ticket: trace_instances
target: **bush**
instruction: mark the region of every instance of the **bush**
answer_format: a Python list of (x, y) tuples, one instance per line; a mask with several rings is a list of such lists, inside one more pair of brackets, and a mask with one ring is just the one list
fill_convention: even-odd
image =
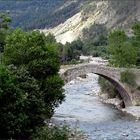
[(128, 71), (125, 71), (121, 73), (121, 82), (125, 83), (133, 87), (137, 86), (136, 85), (136, 82), (135, 81), (136, 77), (134, 73), (133, 75), (133, 73)]
[(44, 127), (38, 128), (36, 132), (31, 138), (33, 140), (68, 140), (69, 136), (69, 128), (66, 126), (62, 127), (50, 126), (51, 127), (46, 126)]
[(0, 53), (3, 52), (5, 43), (5, 39), (9, 31), (9, 27), (8, 26), (11, 21), (11, 20), (8, 14), (2, 13), (0, 11)]
[(118, 97), (121, 98), (120, 94), (118, 92), (114, 86), (107, 80), (104, 78), (100, 76), (98, 80), (98, 82), (101, 88), (101, 90), (103, 93), (108, 94), (109, 98), (114, 98)]
[(116, 30), (110, 33), (108, 39), (108, 49), (111, 54), (112, 57), (110, 62), (115, 66), (120, 67), (131, 67), (135, 65), (139, 65), (139, 58), (140, 54), (139, 43), (140, 38), (138, 37), (137, 39), (137, 33), (139, 33), (139, 31), (140, 25), (137, 26), (133, 28), (134, 34), (134, 36), (130, 37), (128, 37), (124, 31), (120, 30)]
[(137, 89), (138, 90), (140, 91), (140, 86), (138, 86)]
[(41, 97), (37, 83), (37, 81), (33, 78), (29, 77), (29, 76), (28, 72), (20, 69), (21, 70), (14, 70), (14, 72), (10, 70), (6, 67), (4, 66), (0, 66), (0, 125), (0, 137), (1, 139), (18, 138), (26, 138), (34, 131), (35, 125), (39, 125), (43, 120), (44, 118), (40, 117), (45, 113), (45, 108), (44, 110), (45, 105)]

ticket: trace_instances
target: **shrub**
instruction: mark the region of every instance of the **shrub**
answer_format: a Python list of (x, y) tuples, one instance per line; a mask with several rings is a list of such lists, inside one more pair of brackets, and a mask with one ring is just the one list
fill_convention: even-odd
[(138, 86), (137, 89), (138, 90), (140, 91), (140, 86)]
[(68, 140), (69, 136), (69, 128), (66, 126), (62, 127), (58, 126), (60, 127), (54, 126), (49, 126), (51, 127), (46, 126), (44, 127), (38, 128), (36, 132), (35, 134), (34, 132), (34, 136), (33, 134), (31, 138), (33, 140)]
[(45, 105), (41, 97), (37, 83), (37, 81), (33, 78), (29, 77), (28, 72), (20, 69), (21, 70), (14, 70), (14, 72), (10, 70), (6, 67), (4, 66), (0, 66), (0, 125), (0, 139), (5, 139), (14, 138), (18, 139), (19, 138), (27, 138), (33, 131), (36, 125), (40, 124), (40, 122), (43, 122), (44, 117), (40, 117), (45, 113), (44, 109)]
[(103, 93), (107, 93), (110, 99), (111, 98), (115, 98), (116, 96), (120, 98), (122, 97), (120, 95), (114, 86), (107, 80), (104, 78), (100, 76), (98, 80), (98, 82), (101, 88), (101, 90)]
[(121, 73), (121, 82), (125, 83), (133, 87), (137, 86), (136, 85), (136, 82), (135, 81), (136, 77), (134, 73), (133, 75), (133, 73), (128, 71), (125, 71)]
[(120, 67), (129, 67), (136, 64), (137, 58), (137, 51), (135, 47), (134, 47), (132, 43), (128, 38), (124, 31), (119, 30), (115, 30), (117, 31), (114, 31), (110, 33), (108, 39), (109, 37), (108, 41), (109, 39), (108, 43), (109, 41), (108, 49), (112, 56), (111, 61), (113, 65)]

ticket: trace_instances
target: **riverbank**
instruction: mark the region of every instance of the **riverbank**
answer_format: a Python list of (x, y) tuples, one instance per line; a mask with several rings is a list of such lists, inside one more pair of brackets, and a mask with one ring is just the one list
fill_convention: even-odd
[(122, 102), (123, 101), (117, 98), (111, 98), (110, 100), (106, 94), (103, 94), (99, 93), (98, 96), (99, 96), (101, 101), (106, 104), (110, 104), (114, 106), (119, 110), (126, 115), (130, 116), (136, 119), (136, 120), (140, 120), (140, 106), (132, 106), (124, 108), (121, 107)]
[(122, 109), (121, 110), (122, 112), (132, 116), (137, 120), (140, 120), (140, 106), (132, 106)]

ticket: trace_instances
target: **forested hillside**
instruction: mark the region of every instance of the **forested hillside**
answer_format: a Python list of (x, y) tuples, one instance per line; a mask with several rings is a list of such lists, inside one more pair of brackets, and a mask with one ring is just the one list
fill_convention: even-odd
[[(66, 21), (77, 14), (77, 13), (81, 12), (80, 18), (82, 19), (79, 24), (82, 23), (85, 25), (86, 20), (91, 25), (95, 23), (93, 22), (100, 23), (104, 23), (106, 24), (108, 28), (121, 27), (127, 27), (131, 24), (133, 20), (139, 17), (139, 9), (140, 1), (138, 0), (123, 0), (125, 1), (117, 0), (118, 1), (112, 0), (102, 0), (104, 1), (98, 0), (95, 1), (91, 0), (39, 0), (0, 0), (0, 12), (9, 12), (12, 18), (12, 22), (11, 26), (14, 28), (17, 27), (21, 27), (28, 30), (35, 29), (39, 29), (50, 28), (55, 27)], [(72, 21), (72, 23), (74, 22), (76, 21)]]
[(44, 28), (53, 27), (63, 22), (78, 12), (79, 8), (78, 8), (81, 1), (82, 0), (73, 0), (69, 1), (63, 0), (19, 0), (9, 0), (3, 1), (5, 0), (0, 0), (0, 12), (9, 12), (12, 18), (12, 22), (13, 21), (11, 25), (13, 28), (17, 27), (21, 27), (28, 30), (31, 29), (40, 28)]

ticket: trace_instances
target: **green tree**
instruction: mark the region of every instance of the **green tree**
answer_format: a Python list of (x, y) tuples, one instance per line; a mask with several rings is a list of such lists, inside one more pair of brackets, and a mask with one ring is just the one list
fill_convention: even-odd
[[(57, 51), (55, 51), (57, 47), (55, 43), (51, 43), (46, 39), (45, 35), (35, 31), (29, 32), (25, 32), (19, 29), (17, 29), (9, 34), (6, 39), (6, 43), (3, 55), (4, 57), (3, 62), (6, 66), (0, 71), (0, 96), (1, 102), (0, 115), (1, 124), (0, 129), (2, 133), (0, 134), (0, 138), (4, 138), (8, 139), (12, 138), (21, 139), (25, 139), (29, 137), (33, 133), (37, 127), (44, 125), (44, 120), (49, 118), (53, 115), (55, 107), (57, 107), (64, 100), (63, 87), (63, 80), (59, 77), (58, 73), (60, 66), (60, 64)], [(9, 115), (6, 114), (9, 113)]]
[(119, 93), (115, 87), (116, 86), (112, 86), (114, 85), (106, 79), (100, 76), (99, 77), (98, 82), (101, 88), (101, 92), (108, 95), (109, 98), (114, 98), (119, 97), (121, 100), (121, 97)]
[(79, 58), (82, 53), (83, 46), (83, 42), (79, 39), (70, 43), (66, 43), (65, 46), (66, 50), (65, 48), (65, 52), (67, 53), (67, 59), (68, 61), (75, 60), (79, 60)]
[(65, 62), (69, 59), (67, 59), (68, 57), (67, 58), (68, 54), (68, 51), (67, 42), (66, 45), (64, 45), (60, 43), (58, 45), (58, 50), (59, 56), (61, 63)]
[(5, 39), (9, 28), (9, 24), (11, 21), (11, 20), (8, 14), (2, 13), (0, 13), (0, 52), (3, 52), (4, 47), (5, 43)]
[(56, 43), (56, 40), (54, 35), (49, 33), (46, 37), (47, 43)]
[(136, 64), (137, 56), (137, 52), (135, 46), (134, 48), (132, 44), (128, 39), (128, 38), (125, 33), (124, 31), (117, 30), (112, 32), (109, 35), (109, 46), (108, 48), (112, 56), (111, 63), (116, 66), (122, 67), (131, 66), (129, 65), (134, 65)]
[(0, 131), (1, 131), (0, 135), (0, 139), (8, 139), (12, 138), (17, 139), (23, 139), (27, 138), (35, 131), (35, 127), (43, 125), (43, 122), (45, 118), (45, 114), (47, 117), (47, 110), (45, 107), (45, 103), (42, 96), (40, 91), (39, 90), (38, 81), (32, 77), (31, 78), (28, 71), (27, 71), (23, 68), (18, 69), (14, 66), (13, 65), (6, 67), (1, 65), (0, 68), (0, 125)]
[[(108, 56), (107, 52), (106, 54), (107, 47), (106, 47), (108, 42), (107, 41), (107, 36), (108, 32), (104, 24), (96, 24), (92, 25), (89, 29), (84, 29), (83, 32), (83, 54), (86, 55), (91, 55), (96, 57), (99, 56), (104, 57), (105, 55)], [(103, 53), (102, 49), (103, 47), (105, 51)]]
[(132, 38), (132, 41), (134, 47), (135, 45), (137, 52), (137, 65), (140, 65), (140, 23), (139, 22), (135, 22), (132, 27), (132, 28), (134, 35)]
[(69, 128), (65, 126), (61, 128), (62, 127), (55, 127), (57, 126), (51, 127), (44, 126), (46, 127), (42, 127), (36, 130), (38, 131), (31, 137), (31, 139), (36, 140), (68, 140), (69, 138), (70, 132)]

